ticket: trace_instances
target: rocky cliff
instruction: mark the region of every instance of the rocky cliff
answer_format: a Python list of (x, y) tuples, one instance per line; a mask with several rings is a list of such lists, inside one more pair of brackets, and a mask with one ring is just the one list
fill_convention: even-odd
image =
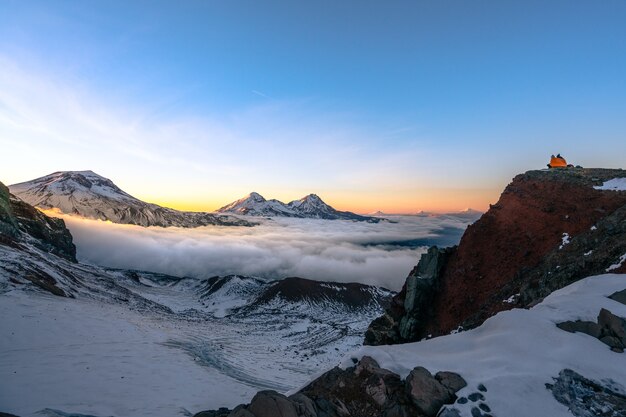
[(0, 243), (18, 248), (25, 244), (32, 244), (41, 250), (55, 254), (76, 263), (76, 249), (72, 237), (63, 220), (47, 216), (28, 204), (11, 194), (6, 186), (0, 182)]
[(619, 261), (626, 253), (626, 191), (600, 189), (603, 183), (613, 179), (626, 177), (625, 170), (572, 168), (568, 169), (532, 171), (516, 176), (503, 192), (499, 200), (477, 221), (468, 227), (457, 247), (442, 249), (433, 247), (421, 257), (420, 262), (409, 275), (401, 292), (395, 297), (385, 315), (374, 321), (366, 333), (365, 343), (373, 345), (409, 342), (478, 326), (487, 318), (502, 310), (533, 305), (552, 292), (584, 277), (605, 272), (626, 272), (626, 264)]

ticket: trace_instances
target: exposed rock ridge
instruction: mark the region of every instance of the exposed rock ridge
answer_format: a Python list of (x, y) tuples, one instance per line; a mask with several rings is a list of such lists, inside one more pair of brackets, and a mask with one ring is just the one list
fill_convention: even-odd
[(364, 356), (355, 366), (344, 369), (337, 367), (327, 372), (295, 394), (288, 397), (273, 391), (262, 391), (257, 393), (250, 403), (237, 406), (232, 410), (222, 409), (197, 413), (194, 417), (347, 417), (351, 416), (368, 417), (435, 417), (444, 404), (453, 404), (457, 397), (455, 393), (467, 385), (464, 379), (456, 373), (444, 371), (433, 375), (423, 367), (415, 367), (404, 380), (399, 375), (380, 367), (372, 357)]
[[(467, 228), (457, 248), (449, 249), (433, 285), (428, 285), (408, 291), (416, 282), (416, 271), (412, 271), (404, 286), (384, 316), (374, 321), (366, 335), (366, 344), (385, 344), (415, 341), (425, 337), (442, 335), (458, 329), (475, 327), (497, 312), (515, 307), (527, 307), (533, 305), (552, 292), (586, 276), (607, 272), (607, 268), (615, 268), (610, 272), (625, 272), (626, 265), (619, 264), (620, 257), (626, 254), (626, 192), (599, 190), (593, 188), (613, 178), (626, 178), (626, 171), (618, 169), (573, 169), (530, 171), (515, 177), (502, 194), (499, 200), (477, 221)], [(419, 261), (417, 271), (426, 268), (440, 249), (433, 249)]]
[(72, 237), (63, 220), (47, 216), (28, 204), (11, 194), (6, 186), (0, 182), (0, 243), (18, 248), (25, 243), (31, 244), (44, 251), (49, 252), (76, 263), (76, 248), (72, 241)]

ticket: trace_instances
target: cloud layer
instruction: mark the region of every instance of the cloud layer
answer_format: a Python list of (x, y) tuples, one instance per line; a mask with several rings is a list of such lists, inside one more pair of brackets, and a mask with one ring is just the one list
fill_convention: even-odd
[(181, 276), (208, 277), (218, 275), (237, 274), (275, 278), (298, 276), (319, 280), (371, 284), (398, 290), (428, 244), (450, 245), (457, 242), (467, 224), (466, 220), (446, 216), (434, 217), (403, 216), (395, 218), (397, 223), (382, 222), (377, 224), (316, 220), (290, 219), (262, 220), (261, 225), (252, 228), (238, 227), (205, 227), (193, 229), (165, 228), (148, 228), (63, 216), (74, 237), (80, 261), (112, 267), (144, 270)]

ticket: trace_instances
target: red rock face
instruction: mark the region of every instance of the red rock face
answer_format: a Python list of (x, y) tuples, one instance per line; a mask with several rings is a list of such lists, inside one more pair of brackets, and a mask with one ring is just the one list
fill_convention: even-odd
[(581, 170), (576, 174), (557, 172), (533, 171), (517, 176), (505, 190), (497, 203), (464, 233), (457, 251), (448, 262), (442, 274), (441, 290), (434, 303), (434, 316), (427, 329), (434, 336), (448, 333), (469, 317), (481, 310), (491, 313), (510, 308), (506, 303), (489, 301), (493, 294), (526, 270), (536, 266), (549, 253), (561, 246), (564, 232), (572, 237), (589, 230), (598, 220), (610, 214), (626, 203), (626, 192), (598, 191), (591, 186), (598, 182), (596, 170)]

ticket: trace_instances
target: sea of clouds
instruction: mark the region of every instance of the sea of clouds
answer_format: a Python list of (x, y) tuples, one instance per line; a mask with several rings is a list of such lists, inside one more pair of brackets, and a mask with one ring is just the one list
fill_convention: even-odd
[(457, 243), (470, 220), (461, 216), (395, 216), (390, 218), (394, 222), (384, 221), (377, 224), (361, 222), (279, 218), (271, 219), (254, 219), (261, 223), (254, 227), (210, 226), (191, 229), (132, 226), (62, 215), (74, 238), (78, 259), (82, 262), (117, 268), (145, 270), (178, 276), (209, 277), (217, 275), (238, 274), (276, 279), (292, 276), (328, 281), (365, 283), (399, 290), (409, 272), (429, 245), (447, 246)]

